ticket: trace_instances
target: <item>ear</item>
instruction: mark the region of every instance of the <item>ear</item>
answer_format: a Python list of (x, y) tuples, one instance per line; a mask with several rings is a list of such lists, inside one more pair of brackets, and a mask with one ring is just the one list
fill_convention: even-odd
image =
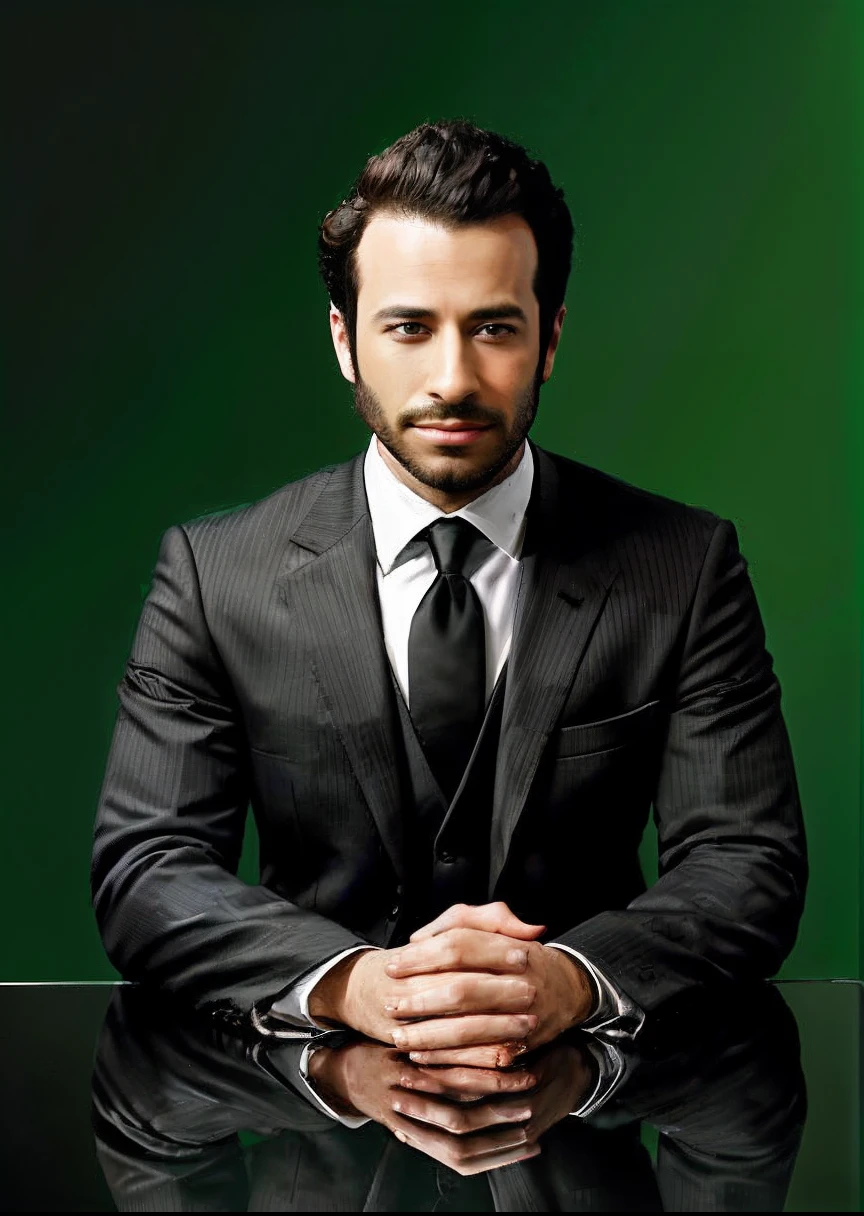
[(329, 320), (332, 340), (341, 371), (345, 379), (352, 383), (357, 382), (352, 362), (346, 323), (342, 314), (331, 301), (329, 311)]
[(545, 360), (542, 382), (545, 383), (551, 376), (557, 349), (561, 334), (564, 318), (566, 314), (566, 308), (563, 304), (556, 315)]

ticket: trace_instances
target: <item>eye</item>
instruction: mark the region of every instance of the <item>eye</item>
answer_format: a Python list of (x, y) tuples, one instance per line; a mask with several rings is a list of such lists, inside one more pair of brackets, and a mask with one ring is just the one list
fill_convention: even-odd
[(513, 334), (516, 332), (514, 327), (496, 323), (488, 323), (480, 328), (487, 330), (494, 329), (499, 331), (503, 330), (504, 334), (489, 335), (495, 339), (506, 336), (508, 334)]
[[(400, 323), (396, 325), (387, 326), (387, 332), (395, 331), (403, 328), (406, 326), (413, 326), (416, 328), (422, 328), (419, 322), (408, 322)], [(418, 336), (414, 333), (409, 334), (405, 334), (399, 335), (409, 337)]]
[[(491, 340), (496, 341), (516, 332), (515, 328), (511, 326), (497, 323), (488, 323), (480, 327), (477, 332), (493, 330), (504, 331), (487, 335)], [(407, 327), (413, 326), (416, 331), (410, 333), (404, 332), (397, 334), (401, 337), (409, 337), (420, 336), (415, 332), (424, 328), (419, 322), (409, 321), (387, 326), (385, 332), (405, 331)]]

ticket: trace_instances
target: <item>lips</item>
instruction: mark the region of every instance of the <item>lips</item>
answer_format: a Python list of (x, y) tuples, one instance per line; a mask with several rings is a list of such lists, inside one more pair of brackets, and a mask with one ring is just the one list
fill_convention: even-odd
[(458, 421), (452, 422), (421, 424), (413, 424), (419, 429), (429, 429), (451, 431), (469, 431), (489, 429), (490, 424), (483, 424), (472, 422), (464, 422)]
[(475, 442), (479, 442), (481, 436), (491, 427), (487, 424), (480, 425), (459, 421), (449, 421), (444, 424), (418, 424), (415, 429), (420, 430), (426, 442), (441, 447), (465, 447)]

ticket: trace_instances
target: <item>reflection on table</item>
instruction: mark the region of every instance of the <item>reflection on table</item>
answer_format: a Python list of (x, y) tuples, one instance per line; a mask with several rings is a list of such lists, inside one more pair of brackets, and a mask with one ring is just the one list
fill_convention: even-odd
[[(768, 985), (692, 995), (669, 1009), (628, 1048), (573, 1033), (504, 1071), (422, 1068), (386, 1045), (334, 1034), (309, 1042), (232, 1037), (144, 989), (120, 986), (112, 997), (97, 1048), (93, 1079), (93, 1113), (98, 1159), (120, 1211), (782, 1211), (804, 1124), (806, 1103), (796, 1021), (779, 991)], [(647, 1149), (645, 1129), (657, 1129), (656, 1154)]]

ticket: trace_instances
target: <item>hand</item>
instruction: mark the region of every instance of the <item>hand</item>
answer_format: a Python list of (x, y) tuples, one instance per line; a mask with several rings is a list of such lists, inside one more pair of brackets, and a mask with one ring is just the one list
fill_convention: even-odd
[[(427, 978), (420, 990), (405, 995), (386, 1009), (395, 1019), (424, 1018), (424, 1023), (407, 1025), (394, 1034), (394, 1041), (416, 1061), (428, 1064), (509, 1065), (521, 1051), (535, 1049), (589, 1016), (595, 996), (587, 974), (570, 955), (532, 940), (545, 928), (521, 923), (504, 903), (479, 906), (456, 905), (412, 936), (410, 945), (393, 952), (396, 957), (385, 968), (393, 978)], [(534, 998), (527, 1007), (536, 1020), (526, 1035), (507, 1045), (496, 1039), (481, 1044), (478, 1039), (457, 1041), (447, 1033), (447, 1023), (467, 1022), (493, 1000), (502, 1000), (515, 991), (513, 979), (487, 977), (486, 981), (464, 975), (459, 979), (440, 973), (465, 971), (467, 959), (494, 972), (501, 944), (507, 942), (506, 954), (524, 953), (526, 961), (521, 980), (534, 990)], [(522, 943), (507, 935), (515, 932), (521, 934)], [(465, 1018), (452, 1017), (457, 1009)]]
[[(508, 1072), (481, 1069), (425, 1070), (406, 1061), (400, 1053), (383, 1045), (361, 1040), (335, 1049), (317, 1048), (310, 1058), (309, 1073), (312, 1085), (330, 1106), (340, 1114), (365, 1115), (386, 1127), (398, 1138), (463, 1174), (474, 1173), (521, 1161), (540, 1152), (518, 1123), (528, 1115), (525, 1092), (536, 1085), (536, 1076), (521, 1069)], [(462, 1116), (462, 1128), (475, 1134), (464, 1138), (443, 1129), (452, 1111)], [(421, 1101), (425, 1106), (415, 1119), (427, 1122), (425, 1127), (401, 1110), (403, 1101)], [(487, 1107), (482, 1100), (493, 1095), (498, 1102)]]
[[(534, 987), (520, 977), (528, 962), (524, 942), (498, 934), (469, 930), (459, 952), (459, 972), (441, 971), (435, 980), (445, 987), (450, 981), (456, 986), (450, 994), (450, 1012), (459, 1014), (463, 986), (470, 1006), (467, 1016), (420, 1016), (423, 1020), (411, 1027), (413, 1048), (463, 1047), (479, 1044), (511, 1044), (496, 1057), (478, 1061), (500, 1066), (512, 1062), (516, 1047), (536, 1025), (536, 1016), (525, 1012), (536, 996)], [(402, 1047), (397, 1038), (401, 1029), (396, 1009), (400, 1001), (429, 986), (428, 975), (394, 977), (388, 967), (402, 951), (369, 951), (348, 956), (325, 974), (309, 995), (308, 1009), (313, 1018), (351, 1027), (365, 1036)]]
[(457, 1068), (433, 1070), (409, 1064), (398, 1052), (377, 1044), (359, 1042), (333, 1049), (319, 1048), (310, 1059), (310, 1080), (330, 1105), (344, 1113), (363, 1114), (387, 1127), (400, 1139), (463, 1175), (482, 1172), (534, 1156), (540, 1151), (537, 1139), (555, 1122), (567, 1115), (582, 1099), (592, 1076), (578, 1047), (557, 1047), (535, 1059), (529, 1070)]
[(454, 1103), (475, 1106), (483, 1099), (515, 1097), (517, 1103), (509, 1114), (490, 1112), (487, 1117), (471, 1119), (472, 1129), (516, 1120), (521, 1095), (535, 1088), (538, 1079), (531, 1071), (521, 1068), (508, 1071), (466, 1068), (432, 1070), (415, 1065), (391, 1047), (366, 1040), (357, 1040), (335, 1047), (316, 1047), (310, 1058), (309, 1074), (314, 1086), (339, 1113), (366, 1116), (396, 1131), (405, 1121), (405, 1116), (393, 1114), (402, 1110), (400, 1103), (414, 1091), (430, 1096), (442, 1108)]
[[(392, 1105), (409, 1123), (390, 1127), (398, 1137), (462, 1174), (477, 1173), (538, 1154), (543, 1133), (583, 1104), (594, 1074), (586, 1052), (572, 1044), (552, 1046), (531, 1059), (528, 1068), (532, 1087), (528, 1093), (501, 1092), (488, 1094), (482, 1101), (459, 1105), (439, 1099), (443, 1078), (451, 1088), (469, 1084), (472, 1072), (504, 1078), (519, 1076), (522, 1070), (495, 1071), (466, 1068), (433, 1069), (421, 1068), (401, 1079), (402, 1090), (394, 1091)], [(524, 1137), (520, 1157), (501, 1159), (501, 1141), (511, 1141), (510, 1153), (519, 1151), (513, 1140), (519, 1131)], [(477, 1128), (489, 1129), (478, 1137)], [(492, 1130), (503, 1121), (509, 1125)]]

